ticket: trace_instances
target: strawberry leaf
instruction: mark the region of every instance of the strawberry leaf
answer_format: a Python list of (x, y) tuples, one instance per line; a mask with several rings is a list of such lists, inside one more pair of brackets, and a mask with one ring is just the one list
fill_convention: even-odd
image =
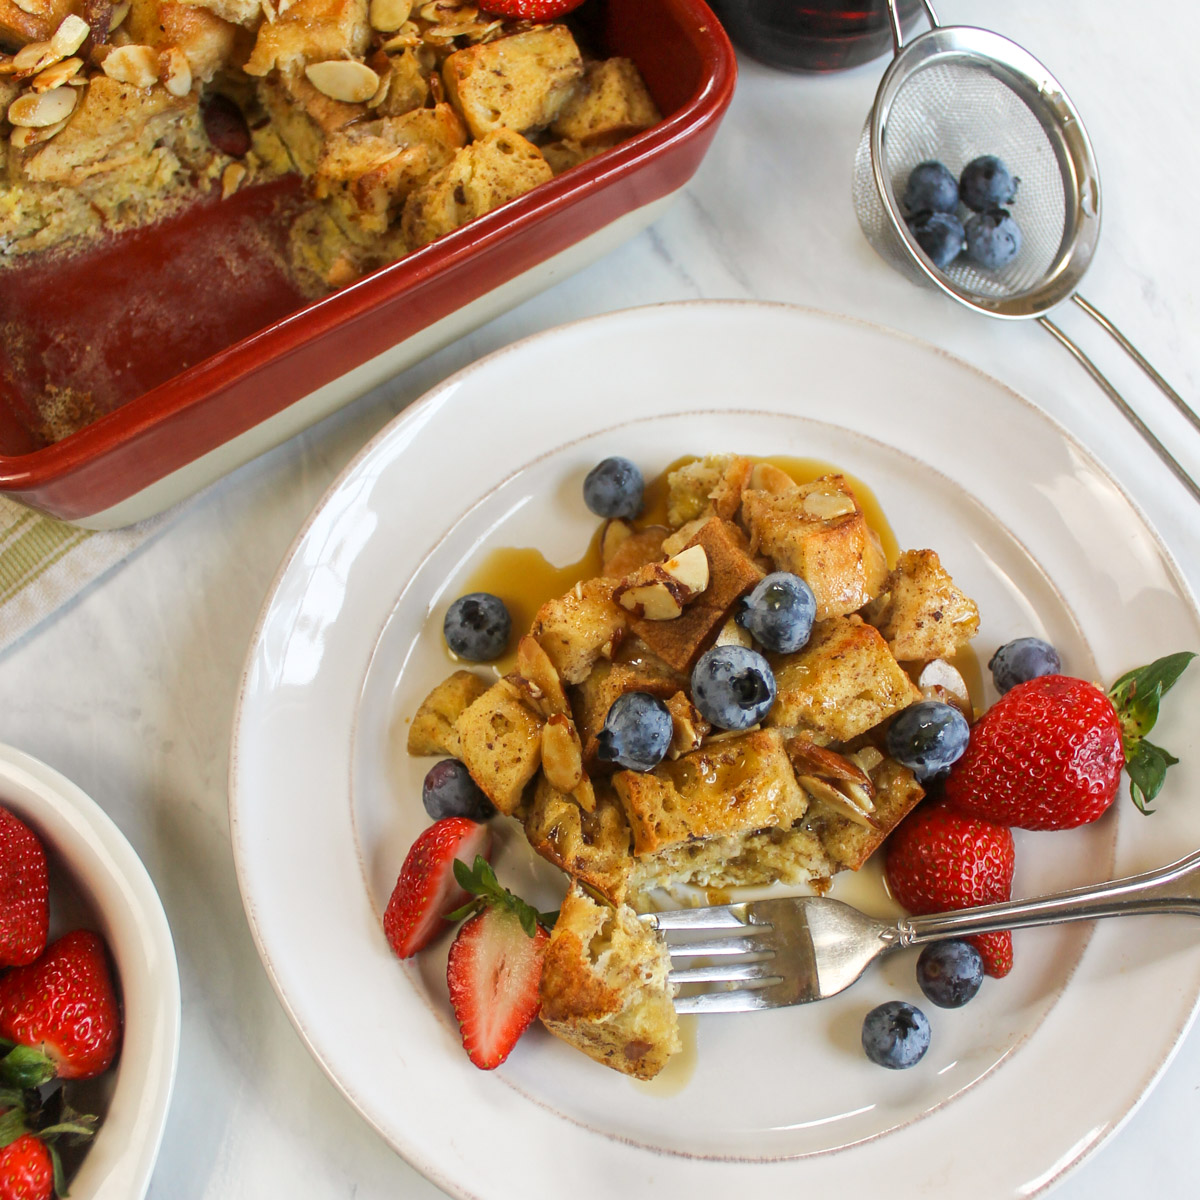
[(1177, 681), (1196, 654), (1192, 652), (1180, 652), (1160, 658), (1149, 664), (1126, 673), (1115, 682), (1108, 693), (1120, 720), (1126, 769), (1130, 778), (1130, 795), (1139, 811), (1149, 816), (1154, 810), (1148, 806), (1162, 788), (1167, 769), (1179, 761), (1169, 752), (1147, 741), (1146, 737), (1157, 721), (1161, 699)]
[(25, 1113), (19, 1101), (0, 1115), (0, 1149), (6, 1147), (28, 1131), (25, 1119)]
[(1136, 806), (1144, 814), (1149, 815), (1155, 811), (1148, 806), (1161, 789), (1167, 769), (1179, 761), (1173, 755), (1143, 738), (1138, 744), (1132, 757), (1126, 760), (1126, 769), (1130, 777), (1130, 792)]
[(453, 867), (455, 878), (462, 889), (475, 898), (459, 908), (445, 915), (445, 919), (452, 921), (460, 920), (489, 906), (513, 913), (518, 919), (524, 932), (531, 938), (536, 936), (538, 924), (542, 917), (534, 908), (500, 884), (491, 866), (482, 855), (478, 855), (470, 867), (460, 860), (455, 860)]

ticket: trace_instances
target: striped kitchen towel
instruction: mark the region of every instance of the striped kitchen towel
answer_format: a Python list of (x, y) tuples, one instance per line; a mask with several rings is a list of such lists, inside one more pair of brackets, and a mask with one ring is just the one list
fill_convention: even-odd
[(85, 589), (89, 585), (121, 562), (162, 527), (170, 514), (164, 514), (119, 530), (93, 532), (43, 515), (0, 496), (0, 654)]

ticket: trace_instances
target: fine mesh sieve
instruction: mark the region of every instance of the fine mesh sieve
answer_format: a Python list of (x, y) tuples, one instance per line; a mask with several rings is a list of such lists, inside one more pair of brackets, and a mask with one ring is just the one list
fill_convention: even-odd
[[(896, 54), (880, 84), (856, 153), (852, 195), (857, 218), (869, 242), (889, 264), (916, 283), (935, 286), (964, 305), (991, 316), (1009, 319), (1035, 318), (1078, 360), (1198, 501), (1200, 488), (1078, 346), (1045, 314), (1070, 297), (1113, 337), (1199, 432), (1200, 419), (1107, 318), (1075, 292), (1095, 252), (1100, 230), (1101, 190), (1094, 154), (1080, 116), (1056, 79), (1031, 55), (1010, 40), (984, 29), (940, 25), (929, 0), (921, 0), (931, 28), (905, 45), (894, 0), (889, 1)], [(1001, 158), (1020, 181), (1012, 211), (1023, 233), (1020, 253), (1005, 267), (994, 271), (980, 268), (964, 255), (941, 270), (923, 253), (906, 224), (899, 197), (913, 168), (925, 161), (941, 160), (956, 177), (968, 162), (986, 153)]]

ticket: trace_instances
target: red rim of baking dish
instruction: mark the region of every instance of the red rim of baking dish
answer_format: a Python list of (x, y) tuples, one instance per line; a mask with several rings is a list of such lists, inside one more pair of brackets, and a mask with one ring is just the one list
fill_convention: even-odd
[[(214, 401), (233, 384), (290, 356), (309, 342), (353, 325), (384, 304), (510, 239), (529, 234), (594, 191), (627, 178), (673, 145), (693, 138), (718, 123), (732, 97), (737, 72), (735, 53), (721, 26), (703, 0), (662, 0), (662, 9), (673, 16), (697, 53), (701, 86), (679, 109), (655, 126), (465, 226), (272, 323), (190, 367), (56, 443), (18, 456), (0, 455), (0, 491), (13, 491), (35, 499), (39, 490), (182, 414)], [(159, 479), (287, 408), (301, 397), (289, 397), (258, 419), (234, 426), (228, 436), (203, 447), (198, 454), (154, 476)], [(312, 391), (337, 379), (341, 372), (314, 383)], [(154, 482), (147, 478), (127, 494)]]

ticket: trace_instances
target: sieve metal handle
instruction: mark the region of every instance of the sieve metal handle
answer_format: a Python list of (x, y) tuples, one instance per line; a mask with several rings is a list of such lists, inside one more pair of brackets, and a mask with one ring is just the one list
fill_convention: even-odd
[[(1145, 423), (1098, 367), (1065, 332), (1044, 315), (1036, 319), (1070, 352), (1194, 498), (1200, 502), (1200, 486)], [(1090, 316), (1116, 341), (1155, 383), (1193, 427), (1200, 431), (1200, 418), (1183, 399), (1136, 349), (1112, 322), (1076, 293), (1072, 298)]]
[[(889, 17), (891, 25), (894, 51), (894, 55), (898, 55), (904, 46), (904, 37), (898, 11), (898, 0), (888, 0)], [(922, 0), (922, 5), (931, 29), (937, 29), (941, 26), (930, 0)]]

